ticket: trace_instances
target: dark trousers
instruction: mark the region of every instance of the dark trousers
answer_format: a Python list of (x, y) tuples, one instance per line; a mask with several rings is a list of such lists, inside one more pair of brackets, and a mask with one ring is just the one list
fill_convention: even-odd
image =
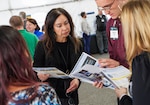
[(63, 105), (79, 105), (76, 103), (70, 104), (69, 101), (69, 99), (67, 97), (66, 99), (60, 98), (61, 104)]
[(84, 47), (84, 51), (89, 54), (91, 54), (90, 51), (90, 46), (91, 36), (84, 33), (83, 32), (83, 37)]
[(105, 54), (108, 50), (108, 43), (107, 38), (106, 31), (96, 31), (96, 36), (97, 44), (99, 51), (100, 55), (101, 54), (105, 52)]
[(117, 105), (119, 105), (119, 98), (117, 98)]

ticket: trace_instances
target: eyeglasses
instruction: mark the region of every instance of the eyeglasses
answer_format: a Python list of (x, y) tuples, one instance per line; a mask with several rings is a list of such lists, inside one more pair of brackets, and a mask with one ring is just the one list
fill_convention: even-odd
[(115, 1), (116, 0), (112, 0), (114, 1), (112, 3), (107, 5), (103, 7), (98, 7), (98, 10), (103, 11), (105, 11), (110, 10)]
[(68, 97), (68, 104), (71, 105), (75, 105), (74, 99), (71, 97), (69, 93), (66, 93), (66, 97)]

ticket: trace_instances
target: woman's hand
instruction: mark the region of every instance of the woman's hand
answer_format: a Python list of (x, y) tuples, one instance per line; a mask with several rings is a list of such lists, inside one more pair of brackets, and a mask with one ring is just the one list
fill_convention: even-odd
[(37, 73), (38, 78), (42, 81), (44, 81), (48, 79), (50, 75), (50, 74)]
[(78, 79), (73, 79), (70, 83), (70, 85), (68, 89), (66, 90), (66, 94), (67, 93), (71, 92), (75, 90), (79, 87), (79, 83), (80, 83)]
[(100, 67), (103, 67), (101, 68), (106, 67), (111, 68), (119, 66), (121, 64), (117, 61), (112, 59), (107, 58), (109, 59), (106, 59), (102, 58), (104, 59), (99, 59)]
[(127, 88), (120, 87), (122, 88), (116, 88), (115, 91), (118, 98), (121, 98), (122, 96), (127, 94)]

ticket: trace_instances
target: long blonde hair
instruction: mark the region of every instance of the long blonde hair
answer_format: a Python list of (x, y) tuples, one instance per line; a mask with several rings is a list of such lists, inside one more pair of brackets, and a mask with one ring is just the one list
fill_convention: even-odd
[(127, 60), (128, 60), (131, 65), (131, 63), (134, 57), (144, 51), (149, 52), (150, 52), (150, 11), (150, 2), (147, 0), (133, 0), (135, 1), (130, 1), (124, 5), (122, 9), (121, 18), (123, 29), (125, 43), (126, 53)]

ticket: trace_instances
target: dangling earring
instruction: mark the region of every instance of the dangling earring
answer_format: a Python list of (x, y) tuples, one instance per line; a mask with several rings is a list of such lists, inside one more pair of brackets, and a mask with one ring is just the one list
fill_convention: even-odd
[(119, 1), (118, 7), (121, 12), (122, 10), (122, 8), (126, 2), (126, 0), (123, 0)]
[(118, 5), (119, 10), (122, 11), (122, 7), (121, 9), (120, 5)]

